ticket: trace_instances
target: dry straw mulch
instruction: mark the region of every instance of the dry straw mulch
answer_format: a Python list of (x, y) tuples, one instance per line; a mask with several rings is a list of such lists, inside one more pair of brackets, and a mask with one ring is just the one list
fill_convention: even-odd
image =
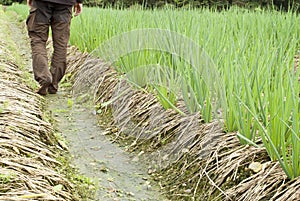
[(0, 8), (0, 22), (1, 26), (0, 33), (0, 131), (0, 200), (10, 201), (23, 200), (51, 200), (55, 201), (64, 200), (79, 200), (73, 194), (74, 189), (71, 183), (57, 170), (61, 165), (55, 158), (58, 156), (55, 138), (54, 139), (51, 125), (42, 119), (43, 113), (41, 109), (43, 105), (42, 99), (37, 95), (24, 83), (23, 74), (16, 60), (22, 58), (18, 54), (18, 49), (12, 38), (8, 19)]

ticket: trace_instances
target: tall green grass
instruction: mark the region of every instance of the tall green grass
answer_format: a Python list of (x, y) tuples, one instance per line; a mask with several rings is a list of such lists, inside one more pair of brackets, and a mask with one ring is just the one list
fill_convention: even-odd
[[(273, 11), (250, 11), (237, 9), (221, 12), (216, 12), (208, 10), (183, 10), (179, 11), (169, 10), (140, 11), (130, 10), (96, 9), (87, 9), (81, 17), (73, 21), (71, 42), (88, 51), (98, 48), (99, 44), (119, 34), (137, 29), (150, 28), (158, 28), (173, 31), (187, 36), (205, 50), (211, 59), (208, 66), (216, 66), (219, 72), (220, 89), (224, 90), (224, 97), (219, 100), (224, 101), (222, 110), (226, 131), (237, 131), (244, 137), (240, 138), (241, 143), (255, 142), (259, 135), (272, 160), (279, 160), (283, 169), (289, 177), (293, 178), (300, 175), (299, 151), (300, 153), (298, 98), (299, 88), (298, 77), (294, 72), (294, 57), (299, 46), (299, 17), (293, 13), (281, 13)], [(191, 112), (200, 111), (205, 121), (210, 121), (216, 112), (213, 108), (216, 100), (211, 89), (211, 84), (217, 84), (212, 81), (208, 83), (207, 78), (203, 78), (203, 72), (196, 72), (186, 61), (182, 61), (175, 56), (164, 52), (150, 51), (140, 51), (123, 56), (116, 64), (121, 72), (127, 72), (137, 67), (155, 63), (173, 68), (180, 74), (183, 82), (181, 91), (187, 105)], [(177, 43), (170, 39), (169, 43)], [(124, 48), (120, 43), (120, 48)], [(174, 98), (170, 99), (174, 103)]]
[[(234, 8), (228, 11), (217, 12), (212, 10), (124, 10), (85, 8), (80, 16), (73, 19), (71, 33), (71, 43), (77, 46), (82, 50), (97, 53), (96, 49), (104, 42), (123, 33), (138, 29), (154, 28), (172, 31), (187, 37), (201, 48), (204, 57), (196, 53), (190, 52), (191, 58), (186, 60), (179, 58), (187, 52), (189, 47), (184, 45), (177, 55), (170, 52), (143, 49), (120, 56), (114, 63), (118, 71), (135, 75), (135, 80), (147, 80), (150, 74), (146, 72), (132, 73), (137, 68), (155, 64), (169, 68), (168, 72), (176, 72), (174, 76), (168, 76), (167, 80), (158, 79), (162, 75), (157, 75), (153, 89), (165, 107), (176, 107), (176, 99), (183, 98), (190, 112), (200, 112), (203, 118), (207, 123), (221, 114), (225, 122), (224, 129), (229, 132), (237, 131), (241, 143), (255, 144), (258, 137), (262, 139), (263, 144), (272, 160), (278, 160), (288, 177), (292, 179), (300, 175), (299, 89), (298, 75), (300, 71), (294, 72), (294, 57), (299, 47), (300, 31), (299, 16), (292, 12), (284, 13), (273, 11), (252, 11)], [(125, 45), (138, 43), (139, 39), (132, 39), (127, 43), (121, 42), (110, 50), (126, 49)], [(181, 41), (177, 41), (172, 37), (164, 43), (179, 45)], [(194, 66), (202, 66), (199, 71), (195, 70)], [(198, 63), (191, 63), (195, 57)]]
[(25, 19), (26, 19), (27, 16), (29, 12), (29, 8), (25, 5), (21, 4), (21, 5), (17, 3), (13, 3), (12, 6), (7, 7), (6, 11), (7, 10), (8, 11), (12, 11), (16, 12), (19, 16), (21, 21)]

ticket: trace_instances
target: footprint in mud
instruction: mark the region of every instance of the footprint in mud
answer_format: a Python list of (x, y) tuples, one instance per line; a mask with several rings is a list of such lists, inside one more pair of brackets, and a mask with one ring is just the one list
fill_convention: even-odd
[(74, 164), (82, 174), (95, 180), (98, 184), (98, 188), (95, 200), (108, 201), (134, 201), (162, 201), (167, 199), (160, 195), (159, 188), (148, 177), (146, 168), (137, 161), (133, 160), (130, 155), (115, 144), (111, 142), (109, 138), (105, 135), (105, 131), (98, 126), (96, 117), (93, 113), (93, 107), (87, 105), (73, 103), (68, 93), (62, 91), (55, 95), (49, 95), (46, 97), (48, 110), (51, 111), (53, 117), (57, 122), (57, 128), (66, 139), (69, 145), (69, 150), (74, 157)]

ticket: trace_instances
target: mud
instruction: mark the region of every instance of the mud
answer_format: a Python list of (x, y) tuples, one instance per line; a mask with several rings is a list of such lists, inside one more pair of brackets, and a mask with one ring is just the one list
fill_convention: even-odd
[(61, 91), (55, 95), (47, 95), (46, 100), (48, 105), (48, 109), (51, 113), (53, 118), (56, 122), (56, 126), (58, 130), (66, 140), (70, 151), (74, 158), (74, 163), (81, 173), (93, 179), (98, 184), (98, 188), (95, 200), (107, 201), (116, 200), (128, 201), (133, 200), (161, 201), (166, 199), (160, 195), (159, 189), (154, 182), (152, 182), (147, 174), (147, 168), (143, 163), (136, 161), (134, 156), (124, 151), (118, 144), (112, 143), (109, 137), (105, 136), (106, 131), (101, 129), (98, 125), (93, 106), (87, 103), (83, 104), (76, 103), (70, 95), (68, 91)]

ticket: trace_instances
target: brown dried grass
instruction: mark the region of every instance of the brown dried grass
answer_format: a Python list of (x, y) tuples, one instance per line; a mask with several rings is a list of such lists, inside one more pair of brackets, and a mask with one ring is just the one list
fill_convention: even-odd
[[(7, 25), (9, 22), (2, 19), (4, 13), (0, 13), (2, 16), (0, 19), (1, 26), (0, 33), (0, 38), (5, 38), (7, 41), (1, 41), (0, 46), (0, 142), (0, 200), (12, 201), (21, 200), (51, 200), (55, 201), (62, 200), (78, 200), (75, 194), (73, 196), (74, 186), (62, 174), (57, 171), (61, 164), (55, 159), (57, 156), (57, 142), (53, 136), (51, 124), (43, 120), (43, 113), (41, 109), (43, 105), (43, 100), (28, 87), (21, 76), (23, 73), (16, 63), (14, 55), (19, 54), (9, 49), (15, 45), (9, 35), (2, 31), (9, 29)], [(61, 189), (56, 188), (61, 185)]]

